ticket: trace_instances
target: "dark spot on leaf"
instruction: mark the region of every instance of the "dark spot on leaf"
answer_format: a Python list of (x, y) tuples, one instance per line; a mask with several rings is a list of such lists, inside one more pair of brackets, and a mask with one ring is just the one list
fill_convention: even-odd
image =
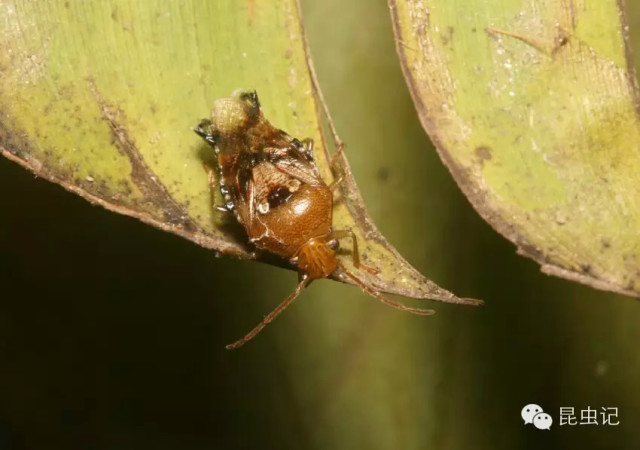
[(591, 272), (591, 265), (586, 263), (584, 263), (580, 265), (582, 272), (587, 274)]
[(536, 247), (528, 243), (519, 243), (518, 253), (524, 255), (525, 255), (533, 259), (537, 259), (547, 261), (546, 257), (542, 251)]
[(390, 177), (391, 172), (389, 168), (385, 166), (383, 166), (378, 169), (377, 173), (377, 177), (380, 182), (387, 182)]
[(611, 247), (611, 244), (609, 240), (605, 238), (602, 238), (601, 241), (601, 245), (603, 249), (607, 249)]
[(552, 55), (553, 54), (563, 47), (569, 43), (569, 34), (564, 30), (560, 28), (559, 30), (559, 34), (556, 38), (554, 42), (554, 47), (552, 51)]
[(453, 27), (449, 26), (446, 33), (441, 35), (441, 41), (444, 46), (448, 45), (451, 41), (453, 37), (454, 29)]
[(491, 148), (487, 146), (480, 146), (476, 147), (475, 152), (481, 163), (487, 160), (491, 160), (492, 158)]

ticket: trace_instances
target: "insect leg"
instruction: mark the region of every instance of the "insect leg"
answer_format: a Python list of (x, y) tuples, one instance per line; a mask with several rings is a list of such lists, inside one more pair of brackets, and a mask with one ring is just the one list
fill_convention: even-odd
[(246, 201), (248, 206), (248, 223), (253, 224), (256, 217), (256, 208), (257, 210), (256, 201), (256, 187), (255, 183), (253, 179), (253, 172), (252, 174), (249, 183), (247, 194), (247, 197)]
[(214, 168), (210, 166), (207, 162), (203, 161), (202, 163), (204, 168), (207, 173), (208, 179), (208, 183), (210, 188), (211, 198), (212, 205), (215, 210), (221, 212), (229, 212), (229, 210), (223, 206), (216, 204), (216, 194), (219, 190), (219, 186), (214, 173)]
[(313, 155), (313, 147), (314, 143), (313, 139), (309, 138), (306, 138), (301, 141), (303, 151), (311, 160), (312, 161), (314, 160)]
[(338, 265), (339, 269), (349, 278), (364, 291), (373, 297), (390, 306), (399, 310), (419, 315), (431, 315), (435, 313), (435, 311), (429, 309), (415, 308), (404, 305), (391, 300), (385, 297), (378, 291), (350, 272), (341, 264)]
[(344, 143), (340, 141), (338, 145), (337, 143), (337, 148), (331, 156), (329, 161), (330, 165), (330, 166), (334, 171), (339, 169), (338, 160), (338, 158), (341, 158), (344, 152)]
[(211, 120), (205, 119), (200, 121), (197, 127), (193, 129), (194, 132), (204, 139), (207, 143), (213, 147), (215, 147), (216, 143), (216, 136), (211, 133), (211, 128), (212, 124)]
[[(330, 166), (333, 171), (337, 168), (337, 159), (344, 151), (344, 144), (338, 134), (318, 80), (314, 65), (311, 59), (311, 54), (307, 40), (305, 35), (303, 33), (303, 44), (304, 44), (308, 67), (315, 96), (322, 106), (324, 114), (327, 120), (336, 150), (331, 156), (329, 155), (327, 145), (322, 145), (326, 160), (330, 162)], [(301, 13), (301, 9), (299, 8), (299, 14)]]
[(279, 305), (270, 313), (252, 330), (242, 338), (235, 342), (226, 346), (226, 349), (235, 349), (240, 347), (257, 335), (264, 327), (272, 321), (292, 302), (297, 298), (305, 287), (310, 283), (311, 279), (305, 274), (302, 274), (301, 280), (292, 294), (291, 294)]
[(359, 251), (357, 238), (355, 234), (352, 230), (335, 230), (330, 233), (329, 238), (331, 240), (337, 240), (345, 238), (351, 238), (353, 243), (352, 258), (354, 266), (359, 269), (364, 270), (376, 276), (379, 272), (377, 269), (367, 266), (361, 263), (360, 259), (360, 255)]
[(344, 177), (342, 176), (340, 176), (330, 183), (328, 187), (332, 192), (344, 181)]

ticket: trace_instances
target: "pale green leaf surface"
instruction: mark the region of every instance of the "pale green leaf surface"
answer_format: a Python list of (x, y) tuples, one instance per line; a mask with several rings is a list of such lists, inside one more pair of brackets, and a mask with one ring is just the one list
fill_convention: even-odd
[(459, 185), (481, 215), (501, 233), (518, 245), (519, 252), (538, 261), (545, 272), (636, 297), (640, 292), (640, 134), (635, 74), (629, 61), (623, 10), (616, 0), (589, 2), (578, 0), (547, 0), (539, 2), (476, 0), (470, 2), (426, 0), (390, 0), (390, 5), (403, 69), (422, 122)]
[[(201, 118), (207, 117), (213, 101), (241, 88), (258, 90), (266, 117), (276, 126), (299, 138), (310, 137), (316, 141), (316, 156), (325, 180), (331, 179), (321, 132), (320, 120), (306, 58), (305, 45), (295, 0), (230, 2), (190, 1), (123, 1), (44, 2), (24, 1), (4, 2), (0, 7), (0, 150), (7, 157), (99, 205), (139, 219), (224, 254), (242, 257), (263, 258), (248, 246), (239, 225), (211, 208), (217, 193), (211, 195), (203, 162), (212, 158), (211, 152), (191, 130)], [(463, 301), (418, 274), (380, 235), (369, 220), (352, 178), (348, 173), (340, 201), (334, 211), (334, 229), (352, 228), (359, 237), (366, 263), (382, 270), (378, 277), (368, 276), (369, 282), (380, 289), (409, 296), (455, 302)]]

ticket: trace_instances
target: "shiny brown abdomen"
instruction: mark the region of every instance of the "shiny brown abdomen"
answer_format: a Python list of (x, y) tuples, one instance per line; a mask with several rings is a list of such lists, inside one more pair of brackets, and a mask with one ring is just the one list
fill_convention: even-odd
[(315, 185), (303, 184), (287, 201), (272, 209), (266, 214), (256, 213), (251, 223), (246, 224), (247, 233), (251, 241), (258, 247), (288, 259), (296, 255), (299, 249), (311, 239), (327, 236), (331, 232), (333, 199), (330, 189), (322, 182)]

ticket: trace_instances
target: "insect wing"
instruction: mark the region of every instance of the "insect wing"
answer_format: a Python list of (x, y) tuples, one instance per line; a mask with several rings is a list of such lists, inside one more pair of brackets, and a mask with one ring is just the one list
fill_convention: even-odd
[(303, 183), (314, 185), (324, 184), (319, 174), (317, 167), (313, 161), (295, 145), (292, 145), (284, 151), (277, 149), (269, 149), (270, 160), (277, 169), (283, 173), (298, 180)]

